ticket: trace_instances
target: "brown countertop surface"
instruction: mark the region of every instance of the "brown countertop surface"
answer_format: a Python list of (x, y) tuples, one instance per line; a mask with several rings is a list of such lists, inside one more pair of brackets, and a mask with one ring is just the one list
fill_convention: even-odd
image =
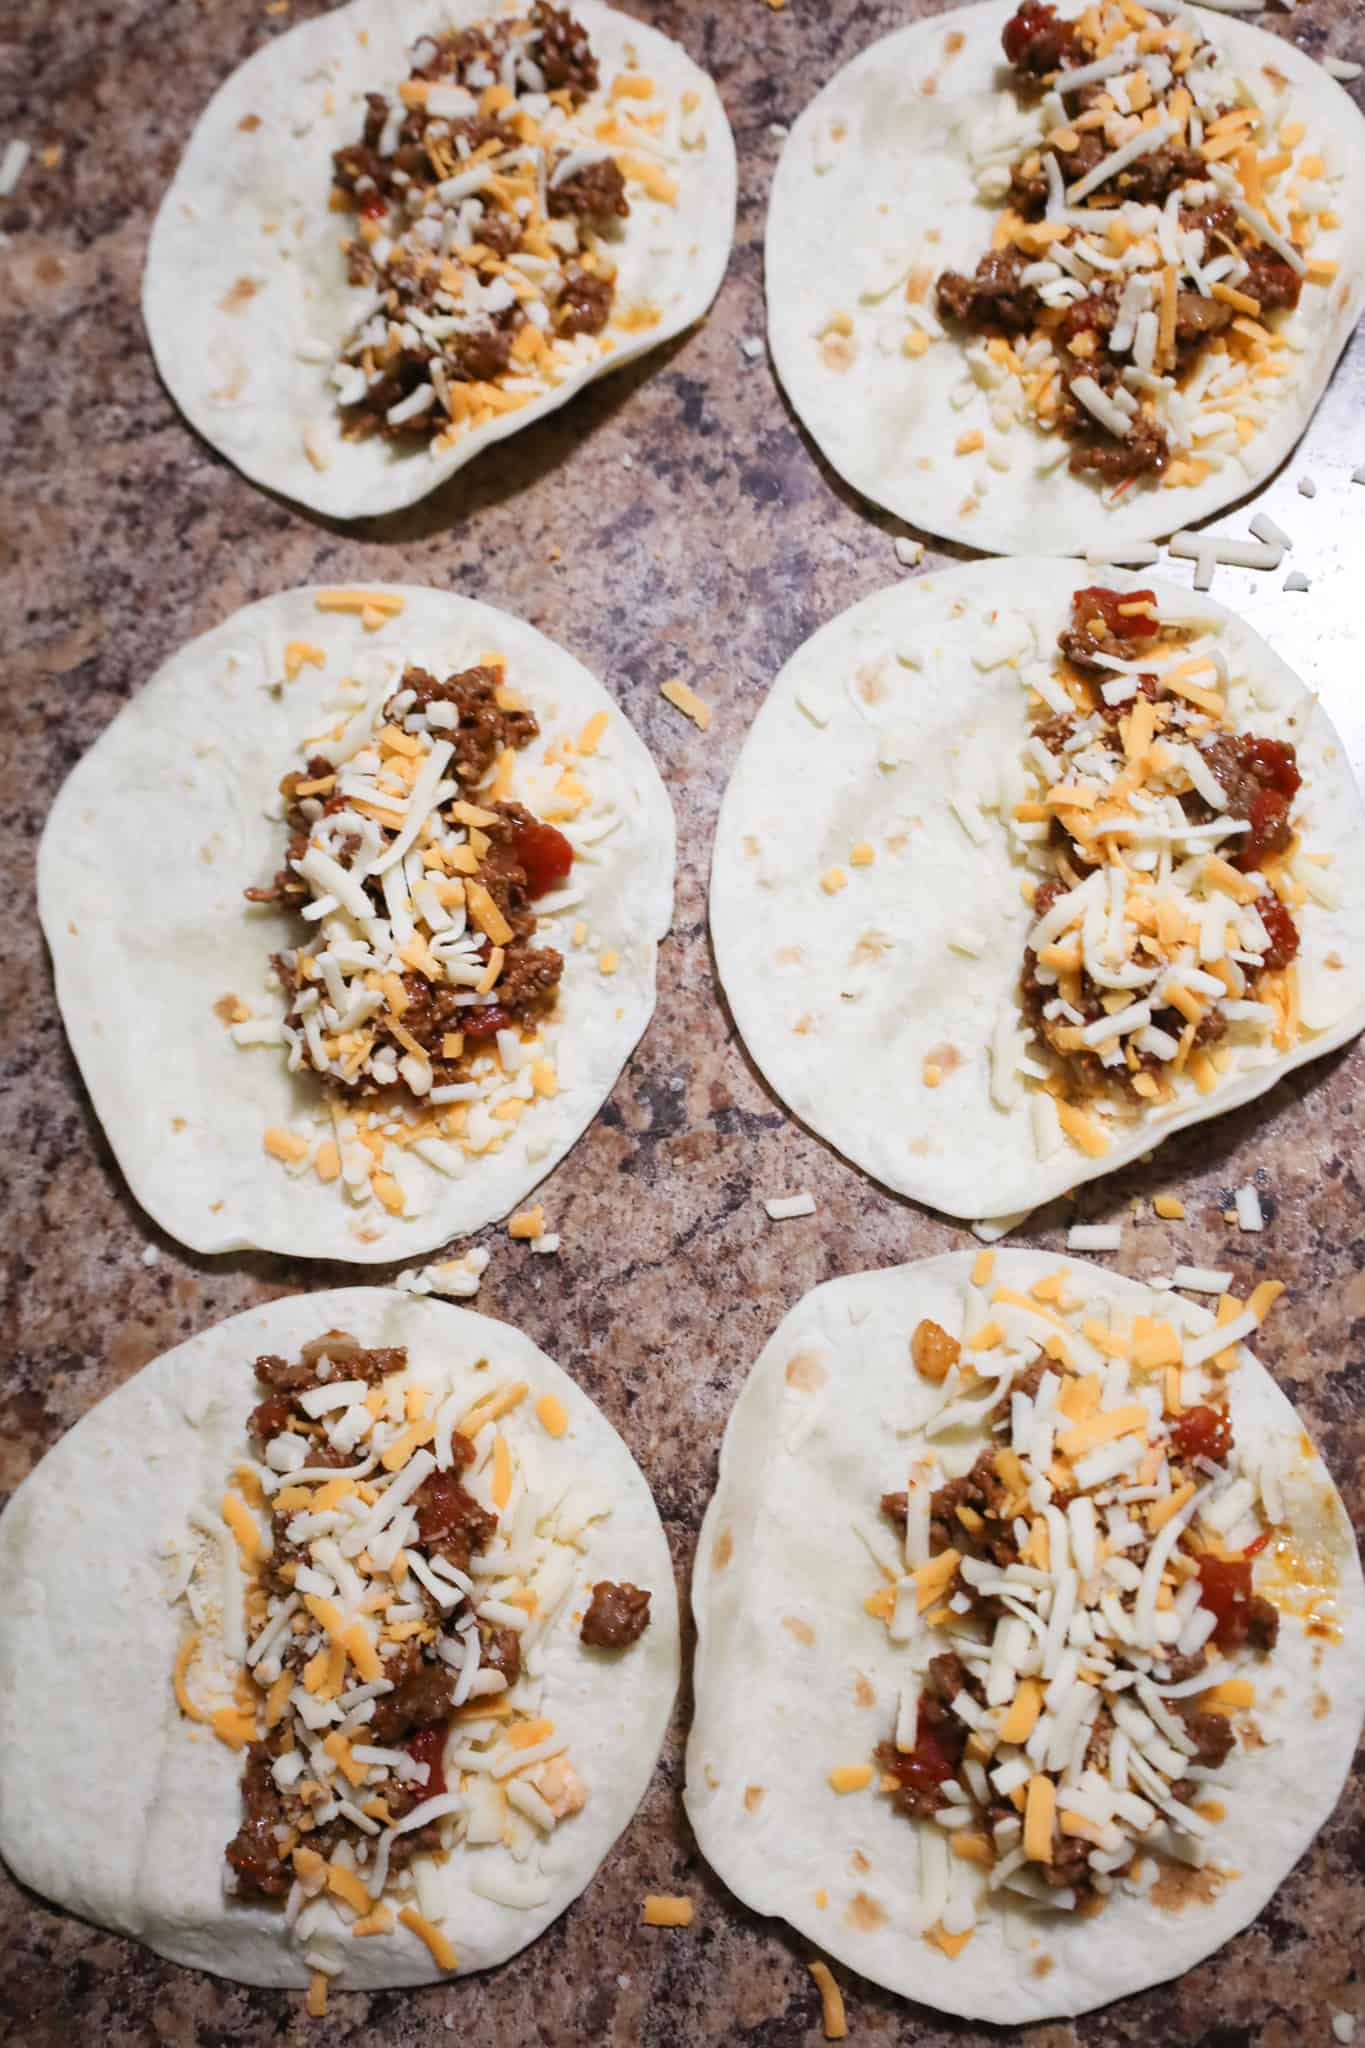
[[(478, 1308), (522, 1326), (581, 1381), (622, 1431), (654, 1486), (684, 1587), (727, 1413), (749, 1365), (782, 1314), (817, 1281), (970, 1244), (962, 1229), (879, 1190), (792, 1122), (746, 1060), (713, 982), (704, 889), (714, 811), (747, 725), (777, 667), (815, 626), (895, 577), (894, 523), (855, 499), (820, 462), (783, 403), (766, 360), (747, 363), (739, 342), (762, 334), (761, 245), (767, 189), (786, 123), (840, 63), (923, 7), (872, 0), (626, 2), (683, 43), (716, 77), (739, 145), (741, 215), (731, 272), (707, 323), (499, 447), (410, 512), (348, 530), (327, 526), (250, 485), (191, 433), (157, 381), (138, 315), (140, 268), (155, 209), (196, 114), (233, 65), (309, 11), (246, 0), (100, 0), (82, 7), (16, 0), (0, 65), (0, 136), (29, 138), (36, 156), (0, 214), (5, 419), (0, 429), (0, 584), (9, 703), (0, 856), (15, 892), (5, 986), (0, 1147), (8, 1290), (0, 1403), (0, 1489), (10, 1489), (86, 1408), (158, 1353), (217, 1318), (282, 1293), (377, 1276), (259, 1256), (199, 1261), (153, 1231), (122, 1185), (65, 1047), (33, 906), (33, 852), (49, 802), (82, 751), (174, 647), (247, 601), (293, 583), (387, 577), (443, 585), (521, 613), (574, 652), (617, 693), (656, 754), (678, 810), (680, 862), (675, 928), (662, 950), (658, 1014), (600, 1118), (543, 1189), (562, 1254), (538, 1259), (496, 1230)], [(742, 1910), (701, 1862), (681, 1809), (686, 1687), (648, 1800), (589, 1890), (539, 1943), (493, 1975), (415, 1993), (333, 1994), (328, 2041), (535, 2043), (817, 2043), (820, 2013), (803, 1942)], [(1184, 1194), (1186, 1222), (1128, 1221), (1117, 1264), (1134, 1274), (1168, 1269), (1174, 1256), (1282, 1277), (1290, 1287), (1260, 1346), (1359, 1512), (1365, 1433), (1365, 1214), (1356, 1131), (1365, 1052), (1359, 1045), (1297, 1073), (1257, 1105), (1177, 1138), (1159, 1156), (1040, 1213), (1015, 1240), (1060, 1248), (1069, 1217), (1113, 1218), (1162, 1188)], [(1027, 2048), (1178, 2041), (1237, 2048), (1330, 2042), (1334, 2012), (1365, 2016), (1362, 1804), (1358, 1774), (1312, 1850), (1252, 1928), (1177, 1982), (1083, 2019), (1027, 2030)], [(1, 1875), (0, 2037), (31, 2048), (91, 2043), (278, 2043), (320, 2038), (295, 1999), (198, 1976), (50, 1908)], [(1343, 719), (1359, 762), (1358, 658), (1347, 667), (1365, 499), (1346, 479), (1365, 454), (1365, 350), (1358, 335), (1305, 444), (1262, 498), (1295, 534), (1314, 596), (1279, 596), (1281, 579), (1220, 570), (1213, 594), (1246, 610)], [(842, 1971), (853, 2040), (982, 2042), (992, 2034), (900, 2001)], [(1261, 17), (1312, 54), (1365, 55), (1365, 17), (1345, 0)], [(683, 1935), (637, 1925), (646, 1889), (691, 1892), (697, 1920)], [(1232, 1188), (1251, 1178), (1262, 1191), (1266, 1233), (1244, 1238), (1221, 1220)], [(679, 674), (716, 708), (705, 737), (657, 696)], [(819, 1202), (813, 1218), (772, 1225), (761, 1197), (806, 1187)], [(80, 1799), (80, 1757), (52, 1797)], [(1324, 482), (1311, 506), (1294, 488), (1308, 469)]]

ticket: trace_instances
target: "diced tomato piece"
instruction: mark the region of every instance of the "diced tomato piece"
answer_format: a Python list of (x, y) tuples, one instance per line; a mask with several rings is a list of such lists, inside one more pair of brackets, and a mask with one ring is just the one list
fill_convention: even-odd
[(1157, 605), (1153, 590), (1120, 591), (1099, 587), (1088, 587), (1075, 592), (1073, 598), (1073, 618), (1077, 628), (1098, 614), (1103, 620), (1110, 633), (1119, 638), (1138, 640), (1155, 636), (1159, 630), (1158, 621), (1142, 612), (1125, 614), (1119, 607), (1141, 603)]
[(1206, 1554), (1197, 1559), (1201, 1604), (1216, 1616), (1213, 1640), (1219, 1649), (1234, 1650), (1245, 1641), (1248, 1632), (1252, 1594), (1252, 1565), (1246, 1558), (1227, 1559)]
[(1226, 1410), (1200, 1404), (1189, 1408), (1172, 1423), (1171, 1430), (1172, 1444), (1179, 1456), (1189, 1458), (1201, 1456), (1217, 1462), (1224, 1462), (1233, 1448), (1233, 1435), (1230, 1418)]
[(498, 1003), (466, 1007), (460, 1013), (460, 1028), (468, 1039), (479, 1040), (493, 1036), (496, 1032), (509, 1026), (511, 1021), (509, 1013)]
[(405, 1744), (408, 1754), (418, 1763), (428, 1765), (428, 1777), (420, 1792), (423, 1800), (444, 1795), (447, 1788), (443, 1768), (443, 1754), (449, 1723), (444, 1720), (423, 1725), (414, 1731)]
[(1258, 1555), (1268, 1544), (1270, 1540), (1270, 1530), (1265, 1530), (1256, 1539), (1243, 1550), (1242, 1555), (1244, 1559), (1249, 1560)]
[(1250, 829), (1240, 840), (1234, 864), (1242, 873), (1258, 868), (1267, 854), (1283, 850), (1289, 844), (1290, 834), (1288, 823), (1289, 800), (1276, 789), (1268, 788), (1258, 791), (1247, 807)]
[(526, 894), (534, 899), (562, 884), (568, 877), (573, 861), (573, 848), (567, 837), (553, 826), (536, 820), (518, 831), (514, 849), (515, 858), (526, 873)]
[(1253, 735), (1241, 740), (1239, 751), (1246, 766), (1266, 786), (1274, 789), (1287, 799), (1292, 799), (1301, 787), (1302, 777), (1297, 768), (1296, 750), (1293, 744)]

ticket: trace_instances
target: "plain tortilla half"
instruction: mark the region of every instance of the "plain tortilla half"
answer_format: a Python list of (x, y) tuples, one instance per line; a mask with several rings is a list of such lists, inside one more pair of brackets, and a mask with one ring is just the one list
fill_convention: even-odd
[[(1286, 1613), (1255, 1709), (1265, 1748), (1239, 1752), (1225, 1769), (1227, 1818), (1217, 1825), (1216, 1860), (1230, 1870), (1211, 1904), (1191, 1898), (1173, 1913), (1116, 1889), (1098, 1919), (1028, 1914), (1022, 1939), (1011, 1942), (1003, 1915), (982, 1916), (964, 1953), (952, 1960), (913, 1930), (916, 1891), (909, 1822), (873, 1791), (842, 1798), (827, 1783), (831, 1765), (864, 1761), (895, 1724), (898, 1654), (861, 1603), (878, 1574), (854, 1523), (876, 1521), (879, 1493), (900, 1484), (922, 1441), (907, 1424), (910, 1331), (925, 1316), (957, 1330), (973, 1255), (958, 1253), (819, 1285), (784, 1318), (751, 1371), (725, 1430), (718, 1483), (701, 1531), (691, 1593), (699, 1637), (694, 1672), (696, 1711), (687, 1754), (686, 1806), (704, 1856), (747, 1907), (786, 1920), (808, 1939), (880, 1985), (940, 2010), (1009, 2025), (1083, 2011), (1185, 1971), (1253, 1920), (1331, 1813), (1351, 1764), (1365, 1706), (1365, 1590), (1346, 1509), (1290, 1404), (1249, 1352), (1227, 1382), (1236, 1439), (1283, 1458), (1284, 1494), (1299, 1553), (1315, 1560), (1321, 1594), (1341, 1632), (1310, 1637), (1304, 1618)], [(1143, 1305), (1154, 1297), (1141, 1282), (1036, 1251), (998, 1251), (994, 1278), (1019, 1291), (1063, 1265), (1082, 1299)], [(963, 1469), (975, 1450), (956, 1442)]]
[[(1270, 112), (1270, 129), (1299, 118), (1343, 180), (1335, 205), (1343, 224), (1314, 243), (1314, 253), (1340, 263), (1332, 286), (1310, 290), (1295, 322), (1305, 341), (1267, 426), (1196, 486), (1134, 488), (1110, 506), (1092, 481), (1037, 466), (1057, 442), (1024, 422), (1004, 438), (1009, 470), (993, 471), (984, 453), (956, 456), (955, 443), (972, 428), (993, 436), (989, 392), (972, 385), (961, 341), (951, 336), (912, 361), (883, 330), (903, 316), (903, 283), (912, 269), (976, 271), (1000, 208), (977, 197), (972, 151), (987, 132), (996, 148), (1009, 141), (1017, 118), (999, 40), (1012, 0), (992, 0), (920, 20), (874, 44), (844, 67), (803, 111), (785, 144), (772, 187), (765, 251), (769, 338), (778, 375), (801, 420), (834, 468), (863, 495), (924, 531), (1000, 554), (1081, 552), (1090, 545), (1165, 536), (1239, 499), (1271, 476), (1303, 433), (1365, 303), (1365, 124), (1343, 88), (1293, 44), (1247, 23), (1199, 10), (1199, 29)], [(823, 339), (836, 312), (853, 320), (848, 346), (827, 350)], [(953, 397), (965, 379), (971, 393), (961, 405)]]
[[(719, 972), (746, 1048), (790, 1109), (843, 1154), (890, 1188), (964, 1220), (1014, 1215), (1141, 1156), (1174, 1132), (1262, 1095), (1289, 1071), (1348, 1041), (1365, 1026), (1365, 815), (1341, 737), (1284, 662), (1244, 623), (1207, 598), (1116, 570), (1092, 572), (1062, 560), (989, 561), (904, 582), (867, 598), (816, 632), (783, 667), (752, 725), (722, 802), (713, 860), (709, 910)], [(1208, 1097), (1183, 1080), (1172, 1100), (1121, 1125), (1105, 1155), (1091, 1158), (1069, 1142), (1039, 1158), (1027, 1082), (1009, 1110), (991, 1098), (991, 1041), (1003, 1008), (1015, 1004), (1030, 912), (1004, 827), (979, 804), (994, 802), (1003, 769), (1020, 755), (1030, 729), (1021, 672), (1053, 655), (1075, 591), (1100, 572), (1110, 588), (1152, 588), (1169, 614), (1207, 619), (1234, 674), (1245, 671), (1255, 692), (1251, 729), (1295, 742), (1305, 783), (1297, 802), (1308, 850), (1328, 854), (1339, 907), (1298, 910), (1305, 1035), (1294, 1048), (1227, 1076)], [(851, 846), (871, 842), (874, 864), (849, 866)], [(827, 895), (820, 878), (837, 865), (848, 885)], [(939, 1067), (941, 1085), (925, 1087), (925, 1064)]]
[[(165, 1231), (204, 1254), (251, 1248), (377, 1264), (416, 1255), (509, 1213), (568, 1150), (601, 1107), (654, 1010), (657, 944), (670, 926), (674, 853), (672, 807), (651, 756), (612, 697), (578, 661), (534, 629), (496, 608), (429, 588), (373, 585), (403, 599), (403, 612), (371, 634), (356, 614), (319, 611), (314, 588), (296, 588), (247, 607), (177, 652), (100, 737), (59, 792), (38, 852), (39, 905), (64, 1023), (97, 1115), (136, 1198)], [(275, 908), (249, 908), (243, 889), (268, 882), (284, 858), (277, 785), (300, 762), (299, 743), (335, 724), (337, 685), (355, 676), (379, 704), (409, 662), (443, 675), (479, 662), (485, 651), (505, 654), (508, 678), (538, 717), (541, 736), (518, 754), (510, 795), (519, 798), (551, 746), (605, 712), (608, 726), (586, 771), (594, 795), (592, 843), (578, 845), (572, 880), (585, 899), (566, 921), (585, 920), (596, 947), (572, 947), (563, 920), (542, 920), (544, 935), (565, 957), (557, 1096), (535, 1103), (496, 1153), (468, 1159), (458, 1180), (428, 1170), (419, 1212), (400, 1217), (350, 1204), (341, 1183), (291, 1175), (263, 1151), (263, 1131), (305, 1119), (322, 1099), (316, 1076), (290, 1075), (280, 1046), (237, 1047), (213, 1005), (233, 993), (259, 1015), (283, 1010), (264, 990), (270, 954), (298, 943), (298, 921)], [(281, 683), (291, 640), (322, 648), (326, 660)], [(614, 975), (598, 971), (599, 948), (619, 956)]]
[[(615, 331), (612, 351), (520, 409), (494, 419), (438, 454), (370, 439), (343, 440), (329, 373), (363, 294), (348, 284), (338, 244), (345, 217), (328, 210), (333, 151), (359, 138), (367, 90), (393, 94), (410, 69), (407, 53), (420, 36), (522, 10), (489, 0), (353, 0), (268, 42), (231, 75), (202, 113), (156, 219), (143, 280), (143, 314), (158, 370), (190, 423), (249, 478), (318, 512), (342, 519), (389, 513), (427, 495), (482, 450), (566, 403), (584, 384), (667, 341), (702, 317), (718, 289), (728, 263), (736, 206), (736, 164), (730, 129), (713, 82), (671, 38), (595, 0), (577, 0), (570, 10), (588, 32), (602, 71), (602, 114), (609, 84), (633, 50), (640, 69), (660, 83), (670, 111), (666, 136), (641, 135), (637, 153), (657, 160), (679, 187), (675, 205), (631, 191), (631, 215), (613, 246), (621, 304), (651, 303), (662, 315), (649, 329)], [(681, 144), (678, 111), (685, 93), (697, 96), (686, 122), (702, 136), (695, 147)], [(328, 344), (327, 360), (310, 360), (315, 342)]]
[[(18, 1879), (80, 1916), (134, 1937), (172, 1960), (251, 1984), (304, 1985), (309, 1969), (270, 1908), (231, 1901), (223, 1892), (224, 1850), (239, 1826), (241, 1756), (178, 1714), (170, 1680), (185, 1617), (167, 1598), (168, 1544), (184, 1548), (187, 1515), (198, 1506), (215, 1514), (228, 1476), (247, 1448), (246, 1419), (259, 1394), (250, 1365), (265, 1350), (289, 1356), (329, 1327), (346, 1329), (367, 1346), (407, 1345), (411, 1380), (477, 1386), (480, 1362), (529, 1382), (530, 1395), (499, 1424), (532, 1459), (548, 1501), (578, 1481), (610, 1512), (588, 1526), (577, 1582), (629, 1579), (652, 1592), (651, 1622), (637, 1643), (615, 1660), (582, 1647), (570, 1617), (582, 1601), (569, 1596), (545, 1639), (544, 1703), (589, 1791), (585, 1808), (557, 1831), (543, 1855), (550, 1896), (526, 1909), (493, 1903), (470, 1886), (474, 1876), (507, 1880), (520, 1869), (501, 1846), (457, 1850), (436, 1870), (461, 1975), (499, 1963), (532, 1942), (588, 1884), (647, 1790), (673, 1705), (679, 1670), (678, 1611), (668, 1544), (649, 1488), (623, 1440), (571, 1378), (516, 1329), (471, 1312), (373, 1287), (294, 1296), (231, 1318), (163, 1355), (80, 1420), (17, 1489), (0, 1523), (0, 1559), (10, 1591), (0, 1615), (0, 1852)], [(430, 1983), (444, 1976), (417, 1937), (400, 1930), (348, 1944), (341, 1989)], [(536, 1400), (553, 1393), (570, 1417), (564, 1436), (552, 1439), (534, 1418)], [(58, 1796), (77, 1773), (79, 1797)]]

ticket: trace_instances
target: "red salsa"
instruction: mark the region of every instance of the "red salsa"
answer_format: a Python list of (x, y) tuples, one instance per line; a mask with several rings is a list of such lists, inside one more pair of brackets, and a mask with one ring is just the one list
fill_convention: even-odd
[(425, 1724), (414, 1731), (405, 1744), (405, 1748), (414, 1761), (428, 1766), (428, 1776), (421, 1793), (422, 1800), (444, 1795), (447, 1789), (443, 1768), (443, 1753), (449, 1723), (444, 1720)]
[(1155, 637), (1160, 629), (1158, 619), (1144, 612), (1124, 612), (1119, 607), (1144, 604), (1156, 610), (1155, 593), (1151, 590), (1121, 591), (1098, 587), (1086, 587), (1075, 592), (1073, 599), (1073, 617), (1079, 626), (1098, 614), (1110, 633), (1118, 639), (1138, 640)]
[(563, 883), (568, 877), (573, 861), (573, 848), (567, 837), (552, 825), (536, 820), (520, 828), (515, 843), (515, 858), (526, 874), (526, 894), (534, 900)]
[(1199, 1557), (1200, 1604), (1216, 1616), (1213, 1640), (1218, 1648), (1227, 1651), (1238, 1648), (1248, 1636), (1252, 1595), (1252, 1564), (1246, 1557), (1227, 1559), (1206, 1554)]
[(1171, 1441), (1178, 1455), (1184, 1458), (1204, 1457), (1217, 1462), (1225, 1462), (1233, 1447), (1233, 1434), (1228, 1411), (1201, 1404), (1190, 1407), (1171, 1425)]
[(921, 1702), (916, 1725), (916, 1746), (912, 1752), (882, 1752), (890, 1773), (902, 1787), (917, 1792), (930, 1792), (953, 1776), (958, 1766), (965, 1743), (966, 1729), (940, 1708), (935, 1716), (932, 1702)]
[(460, 1028), (467, 1039), (478, 1040), (485, 1039), (510, 1026), (511, 1019), (507, 1010), (497, 1003), (467, 1007), (460, 1012)]

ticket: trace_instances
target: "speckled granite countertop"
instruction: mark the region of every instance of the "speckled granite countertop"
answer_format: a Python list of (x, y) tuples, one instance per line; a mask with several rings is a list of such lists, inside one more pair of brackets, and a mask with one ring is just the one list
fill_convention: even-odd
[[(0, 1385), (0, 1489), (9, 1489), (92, 1402), (168, 1346), (219, 1317), (278, 1294), (363, 1276), (257, 1256), (199, 1263), (153, 1233), (121, 1184), (64, 1045), (32, 904), (32, 853), (50, 799), (79, 753), (171, 650), (245, 601), (297, 582), (387, 576), (446, 585), (521, 613), (575, 652), (618, 693), (655, 752), (677, 805), (681, 860), (675, 929), (662, 954), (658, 1015), (600, 1119), (544, 1189), (563, 1254), (536, 1259), (497, 1231), (478, 1307), (522, 1326), (579, 1378), (621, 1429), (654, 1485), (684, 1585), (728, 1407), (752, 1359), (783, 1312), (819, 1280), (969, 1243), (958, 1228), (878, 1190), (789, 1120), (737, 1045), (712, 977), (703, 904), (711, 827), (726, 773), (775, 668), (816, 625), (897, 575), (890, 521), (869, 511), (824, 469), (794, 424), (764, 361), (747, 364), (739, 342), (763, 331), (760, 242), (777, 135), (834, 67), (919, 9), (887, 0), (626, 4), (681, 40), (716, 75), (740, 148), (740, 224), (731, 275), (707, 324), (504, 445), (416, 509), (358, 530), (331, 529), (254, 489), (191, 434), (157, 382), (137, 313), (140, 268), (153, 213), (195, 115), (230, 68), (301, 14), (246, 0), (107, 0), (83, 9), (16, 0), (0, 60), (0, 132), (64, 151), (57, 165), (36, 159), (0, 213), (0, 354), (9, 372), (0, 442), (0, 584), (9, 706), (0, 852), (16, 898), (0, 1037), (6, 1365)], [(817, 2043), (820, 2017), (801, 1942), (743, 1912), (701, 1864), (680, 1808), (685, 1692), (649, 1800), (592, 1887), (536, 1946), (492, 1976), (414, 1994), (334, 1995), (329, 2040), (468, 2043)], [(1162, 1186), (1181, 1188), (1187, 1222), (1129, 1224), (1118, 1264), (1143, 1274), (1183, 1257), (1283, 1276), (1291, 1288), (1261, 1347), (1359, 1511), (1365, 1434), (1365, 1214), (1355, 1138), (1365, 1052), (1360, 1046), (1294, 1075), (1261, 1104), (1174, 1140), (1160, 1158), (1082, 1192), (1081, 1213), (1110, 1218)], [(1183, 2041), (1224, 2048), (1328, 2042), (1333, 2012), (1365, 2013), (1360, 1782), (1255, 1927), (1177, 1983), (1078, 2022), (1030, 2029), (1027, 2048)], [(296, 2002), (193, 1975), (50, 1909), (1, 1877), (0, 2037), (33, 2048), (92, 2042), (264, 2043), (316, 2038)], [(1304, 447), (1263, 499), (1294, 532), (1315, 596), (1281, 596), (1278, 579), (1221, 571), (1214, 593), (1247, 611), (1346, 723), (1357, 764), (1365, 759), (1365, 714), (1353, 703), (1351, 533), (1359, 562), (1365, 499), (1346, 479), (1365, 454), (1365, 347), (1357, 336)], [(987, 2034), (904, 2004), (844, 1974), (854, 2039), (980, 2042)], [(1267, 22), (1314, 54), (1365, 55), (1361, 8), (1323, 0)], [(689, 1890), (699, 1906), (689, 1935), (638, 1927), (645, 1889)], [(1262, 1190), (1266, 1235), (1241, 1238), (1221, 1220), (1231, 1188), (1251, 1177)], [(681, 673), (717, 710), (704, 738), (657, 696), (658, 684)], [(771, 1225), (760, 1198), (808, 1186), (820, 1204), (814, 1218)], [(1072, 1209), (1056, 1203), (1022, 1237), (1057, 1248)], [(80, 1758), (54, 1797), (80, 1798)], [(1322, 486), (1310, 506), (1294, 485), (1310, 469)]]

